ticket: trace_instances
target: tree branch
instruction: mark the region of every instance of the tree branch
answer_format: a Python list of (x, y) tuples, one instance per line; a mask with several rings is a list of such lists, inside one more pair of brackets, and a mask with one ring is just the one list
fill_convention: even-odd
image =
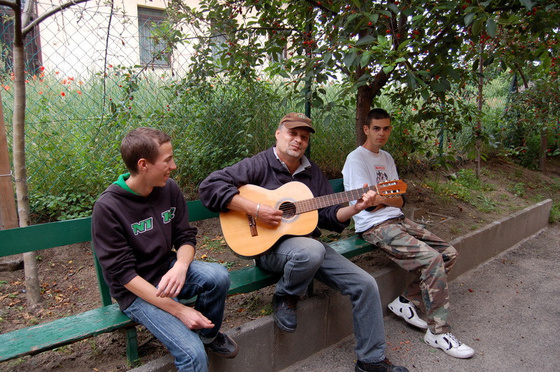
[(523, 81), (523, 85), (526, 90), (528, 87), (528, 82), (527, 78), (524, 73), (523, 70), (519, 64), (520, 63), (515, 63), (514, 65), (517, 71), (520, 75)]
[(330, 13), (330, 15), (335, 16), (337, 15), (337, 13), (330, 9), (324, 6), (323, 4), (313, 0), (305, 0), (306, 2), (310, 4), (314, 7), (319, 8), (326, 12)]
[(63, 10), (75, 5), (89, 1), (90, 0), (76, 0), (63, 4), (62, 4), (51, 9), (39, 16), (30, 23), (22, 28), (22, 32), (24, 36), (32, 30), (36, 26), (41, 22), (51, 16)]
[(11, 8), (12, 9), (17, 6), (15, 2), (13, 1), (0, 0), (0, 6), (6, 6)]

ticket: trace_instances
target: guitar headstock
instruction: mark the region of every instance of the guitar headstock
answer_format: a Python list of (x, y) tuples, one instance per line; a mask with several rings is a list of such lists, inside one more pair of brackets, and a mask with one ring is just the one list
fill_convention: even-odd
[(393, 180), (391, 181), (387, 181), (377, 184), (377, 193), (383, 196), (388, 197), (401, 195), (406, 193), (407, 187), (406, 183), (401, 180)]

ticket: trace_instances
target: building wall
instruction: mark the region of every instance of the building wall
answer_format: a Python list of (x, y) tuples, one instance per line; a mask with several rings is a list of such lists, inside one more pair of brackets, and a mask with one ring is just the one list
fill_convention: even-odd
[[(83, 4), (76, 5), (56, 14), (45, 20), (39, 25), (40, 45), (43, 66), (46, 71), (54, 72), (58, 75), (86, 79), (98, 73), (102, 73), (117, 66), (134, 66), (140, 63), (138, 16), (138, 6), (156, 9), (165, 9), (168, 1), (162, 0), (116, 0), (112, 10), (110, 5), (101, 0), (92, 0)], [(187, 46), (180, 46), (172, 57), (172, 69), (156, 68), (152, 69), (155, 74), (173, 73), (177, 75), (181, 75), (188, 63), (190, 53)], [(42, 14), (57, 4), (54, 0), (53, 3), (42, 2), (38, 4), (37, 13)], [(186, 1), (190, 6), (198, 4), (197, 0)]]

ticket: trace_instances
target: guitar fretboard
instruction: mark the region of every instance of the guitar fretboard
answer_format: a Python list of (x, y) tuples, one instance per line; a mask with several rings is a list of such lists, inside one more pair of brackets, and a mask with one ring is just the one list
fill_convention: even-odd
[(337, 193), (325, 195), (309, 199), (302, 200), (294, 202), (296, 209), (296, 214), (303, 213), (323, 208), (334, 205), (342, 204), (353, 200), (357, 200), (361, 198), (363, 194), (370, 190), (376, 190), (377, 186), (370, 186), (370, 187), (358, 189)]

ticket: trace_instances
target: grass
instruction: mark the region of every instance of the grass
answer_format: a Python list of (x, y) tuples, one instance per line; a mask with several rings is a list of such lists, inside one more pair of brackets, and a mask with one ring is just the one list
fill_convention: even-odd
[(212, 237), (206, 236), (202, 236), (198, 244), (200, 247), (206, 249), (210, 251), (216, 251), (221, 252), (226, 251), (229, 249), (226, 244), (225, 239), (221, 236)]
[(261, 296), (255, 293), (251, 293), (245, 297), (239, 305), (239, 312), (245, 313), (250, 318), (255, 318), (264, 316), (269, 315), (273, 313), (273, 307), (269, 299), (265, 296)]
[(462, 169), (450, 175), (446, 181), (442, 182), (438, 180), (426, 180), (426, 184), (433, 190), (436, 195), (449, 199), (457, 199), (469, 203), (481, 211), (487, 213), (496, 210), (496, 202), (487, 193), (494, 190), (494, 186), (477, 179), (475, 173), (472, 169)]
[(487, 213), (491, 212), (496, 210), (496, 204), (492, 198), (486, 195), (482, 194), (483, 195), (477, 195), (476, 197), (477, 201), (474, 205), (481, 211)]
[(226, 253), (230, 251), (226, 244), (223, 236), (210, 237), (205, 235), (198, 239), (198, 247), (206, 252), (200, 256), (200, 259), (206, 262), (211, 262), (218, 263), (222, 265), (228, 269), (232, 269), (236, 264), (236, 262), (230, 261), (225, 260), (221, 258)]
[(508, 187), (508, 190), (513, 194), (518, 197), (524, 197), (525, 193), (525, 184), (522, 182), (516, 182)]
[(560, 202), (556, 201), (558, 202), (553, 203), (550, 214), (549, 221), (551, 223), (555, 223), (560, 222)]

